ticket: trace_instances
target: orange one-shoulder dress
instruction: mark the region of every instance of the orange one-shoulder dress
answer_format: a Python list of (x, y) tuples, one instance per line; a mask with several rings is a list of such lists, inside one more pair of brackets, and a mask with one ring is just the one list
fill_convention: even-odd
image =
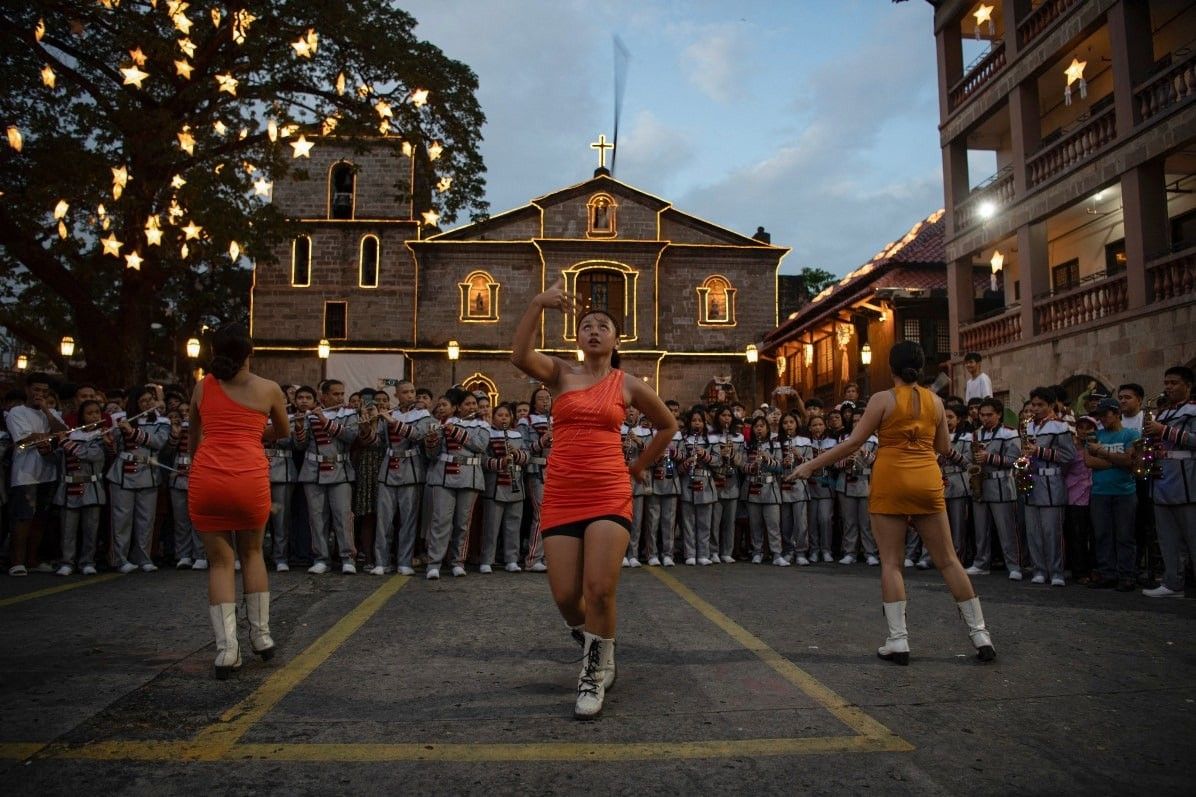
[(199, 409), (203, 435), (191, 466), (188, 485), (188, 508), (194, 528), (200, 532), (262, 530), (270, 512), (270, 492), (268, 462), (261, 441), (267, 418), (265, 414), (237, 403), (224, 392), (218, 380), (211, 374), (205, 377), (203, 394)]
[(541, 511), (541, 528), (547, 533), (556, 528), (579, 522), (608, 517), (621, 517), (630, 526), (632, 515), (632, 490), (623, 453), (620, 431), (626, 408), (623, 396), (624, 372), (613, 368), (606, 377), (585, 389), (568, 391), (557, 397), (552, 407), (553, 443), (548, 459)]
[[(938, 422), (933, 395), (924, 388), (916, 386), (901, 386), (893, 388), (896, 409), (882, 421), (878, 433), (879, 444), (873, 468), (869, 506), (869, 513), (895, 515), (922, 515), (945, 511), (944, 490), (934, 442)], [(917, 390), (920, 408), (914, 413), (912, 399)]]

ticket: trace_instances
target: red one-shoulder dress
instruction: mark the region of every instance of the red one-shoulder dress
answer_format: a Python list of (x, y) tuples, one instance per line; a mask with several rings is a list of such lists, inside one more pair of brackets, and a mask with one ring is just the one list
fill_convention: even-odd
[(623, 396), (624, 373), (616, 368), (606, 377), (585, 389), (568, 391), (557, 397), (552, 408), (553, 444), (548, 460), (541, 512), (541, 527), (546, 530), (559, 526), (605, 516), (619, 516), (632, 521), (632, 489), (622, 449), (620, 430), (626, 408)]
[(262, 443), (267, 415), (234, 402), (223, 390), (218, 379), (209, 374), (205, 377), (203, 395), (199, 409), (202, 428), (202, 438), (191, 465), (188, 487), (188, 507), (194, 528), (200, 532), (210, 532), (263, 529), (270, 511), (270, 490), (268, 464)]

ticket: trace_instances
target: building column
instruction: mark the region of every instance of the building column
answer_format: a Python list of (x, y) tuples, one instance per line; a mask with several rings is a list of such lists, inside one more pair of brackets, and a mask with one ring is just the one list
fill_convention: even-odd
[(950, 339), (950, 349), (953, 358), (963, 356), (961, 341), (960, 327), (973, 319), (975, 315), (975, 299), (973, 283), (973, 270), (972, 257), (970, 255), (947, 263), (947, 285)]
[(965, 200), (969, 194), (969, 181), (966, 140), (962, 137), (950, 142), (942, 148), (942, 154), (944, 182), (944, 207), (946, 211), (946, 229), (953, 233), (958, 232), (954, 218), (954, 209), (956, 204)]
[(1019, 46), (1017, 32), (1018, 23), (1026, 18), (1032, 9), (1032, 0), (1007, 0), (1002, 6), (1004, 33), (1003, 37), (1006, 51), (1006, 64), (1011, 63), (1019, 51)]
[(1116, 129), (1119, 138), (1126, 138), (1140, 120), (1140, 114), (1133, 96), (1133, 87), (1149, 77), (1154, 61), (1150, 13), (1149, 4), (1135, 0), (1122, 0), (1111, 7), (1108, 16), (1108, 29), (1110, 40), (1114, 81), (1114, 97)]
[(1127, 302), (1129, 309), (1142, 307), (1154, 298), (1146, 269), (1147, 262), (1166, 254), (1170, 247), (1164, 158), (1156, 158), (1121, 175), (1121, 184), (1127, 263)]
[(1032, 340), (1039, 332), (1035, 308), (1035, 298), (1050, 292), (1049, 258), (1046, 222), (1026, 224), (1018, 228), (1017, 235), (1021, 312), (1021, 339), (1025, 341)]
[(938, 67), (940, 108), (940, 119), (946, 119), (949, 114), (949, 92), (951, 85), (963, 76), (963, 57), (959, 25), (946, 25), (935, 33)]
[(1014, 194), (1019, 200), (1024, 198), (1029, 189), (1026, 165), (1027, 159), (1035, 154), (1039, 148), (1041, 137), (1041, 127), (1037, 81), (1032, 78), (1014, 86), (1009, 95), (1009, 102), (1012, 150), (1012, 163), (1014, 167)]

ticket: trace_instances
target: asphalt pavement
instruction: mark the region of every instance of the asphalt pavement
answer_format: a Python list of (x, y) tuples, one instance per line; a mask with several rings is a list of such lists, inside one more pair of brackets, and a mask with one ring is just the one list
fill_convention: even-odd
[(168, 571), (124, 576), (0, 578), (0, 706), (0, 771), (6, 794), (322, 794), (771, 793), (967, 794), (1188, 793), (1196, 773), (1192, 752), (1196, 728), (1196, 600), (1150, 600), (1137, 594), (1010, 583), (999, 573), (974, 579), (998, 650), (995, 664), (978, 664), (949, 595), (936, 572), (907, 571), (912, 661), (907, 668), (881, 662), (873, 653), (884, 637), (877, 569), (861, 565), (780, 568), (740, 564), (625, 571), (619, 590), (618, 677), (600, 720), (584, 724), (571, 718), (580, 651), (553, 607), (543, 575), (499, 573), (428, 582), (418, 578), (272, 573), (274, 661), (249, 660), (228, 682), (212, 679), (213, 639), (207, 622), (205, 574)]

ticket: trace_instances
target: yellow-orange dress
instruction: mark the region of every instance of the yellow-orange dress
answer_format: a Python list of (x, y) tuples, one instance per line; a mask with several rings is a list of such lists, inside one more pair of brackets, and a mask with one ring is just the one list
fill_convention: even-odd
[[(876, 514), (901, 515), (922, 515), (945, 511), (944, 489), (934, 444), (937, 421), (933, 394), (924, 388), (915, 386), (894, 387), (895, 410), (883, 420), (878, 431), (879, 445), (872, 474), (869, 512)], [(916, 389), (921, 406), (916, 416), (912, 408), (912, 399)]]

